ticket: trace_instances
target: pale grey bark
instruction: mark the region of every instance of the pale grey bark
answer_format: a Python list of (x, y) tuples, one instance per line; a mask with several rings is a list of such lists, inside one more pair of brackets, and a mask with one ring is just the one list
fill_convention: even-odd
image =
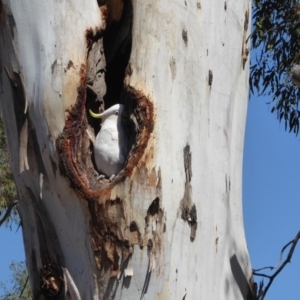
[[(157, 0), (109, 1), (106, 6), (104, 1), (72, 0), (43, 1), (39, 0), (0, 0), (1, 33), (0, 64), (1, 103), (15, 178), (18, 190), (26, 255), (31, 284), (36, 300), (52, 296), (57, 299), (186, 299), (239, 299), (252, 299), (251, 269), (244, 235), (241, 192), (242, 182), (242, 159), (249, 73), (247, 40), (250, 4), (248, 0), (224, 1), (167, 1)], [(112, 181), (97, 181), (91, 139), (101, 127), (88, 116), (87, 109), (102, 110), (120, 102), (125, 104), (128, 120), (124, 125), (132, 146), (125, 167)]]

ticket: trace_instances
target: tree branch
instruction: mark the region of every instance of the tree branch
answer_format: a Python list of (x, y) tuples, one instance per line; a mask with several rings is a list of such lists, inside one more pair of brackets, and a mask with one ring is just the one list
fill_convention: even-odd
[(11, 212), (13, 208), (17, 205), (18, 201), (19, 200), (16, 200), (11, 203), (10, 204), (7, 209), (4, 215), (0, 220), (0, 228), (2, 225), (10, 215)]
[(20, 300), (22, 296), (26, 287), (28, 282), (29, 276), (27, 276), (25, 283), (21, 292), (19, 296), (19, 298)]
[[(276, 267), (265, 267), (260, 269), (254, 270), (253, 271), (253, 275), (269, 278), (269, 281), (267, 285), (260, 295), (258, 296), (257, 300), (262, 300), (264, 299), (267, 292), (276, 276), (281, 272), (286, 265), (286, 264), (290, 262), (293, 255), (294, 250), (300, 238), (300, 231), (299, 231), (293, 240), (292, 240), (285, 245), (282, 249), (280, 255), (280, 260)], [(271, 269), (271, 270), (278, 267), (279, 266), (278, 270), (272, 275), (268, 275), (259, 273), (256, 272), (260, 271), (264, 269)], [(287, 256), (283, 263), (280, 265), (283, 253), (288, 246), (290, 246), (291, 244), (291, 247)]]

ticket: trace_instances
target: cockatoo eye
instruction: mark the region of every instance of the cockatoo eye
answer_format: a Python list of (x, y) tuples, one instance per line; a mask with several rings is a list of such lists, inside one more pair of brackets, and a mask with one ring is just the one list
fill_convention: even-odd
[(117, 112), (116, 110), (115, 115), (118, 115), (118, 111)]

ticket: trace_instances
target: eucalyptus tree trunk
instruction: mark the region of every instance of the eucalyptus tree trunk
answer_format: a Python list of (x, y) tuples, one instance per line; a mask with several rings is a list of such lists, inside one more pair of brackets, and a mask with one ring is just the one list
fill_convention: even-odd
[[(244, 234), (241, 199), (243, 142), (248, 92), (248, 45), (250, 0), (225, 1), (109, 0), (62, 0), (0, 0), (0, 30), (1, 34), (0, 63), (1, 105), (18, 193), (28, 270), (35, 299), (252, 299), (251, 269)], [(93, 136), (100, 130), (100, 123), (92, 119), (87, 113), (89, 109), (102, 111), (116, 103), (124, 103), (127, 119), (123, 124), (131, 147), (123, 170), (111, 181), (106, 179), (98, 180), (93, 153)]]

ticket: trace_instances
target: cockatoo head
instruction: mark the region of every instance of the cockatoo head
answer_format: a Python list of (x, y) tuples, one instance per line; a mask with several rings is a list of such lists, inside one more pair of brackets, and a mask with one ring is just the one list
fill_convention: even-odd
[(115, 104), (115, 105), (106, 110), (102, 113), (100, 114), (96, 114), (89, 110), (90, 115), (95, 118), (101, 118), (104, 123), (106, 119), (112, 119), (110, 120), (117, 119), (115, 120), (119, 119), (120, 121), (120, 118), (125, 108), (123, 104)]

